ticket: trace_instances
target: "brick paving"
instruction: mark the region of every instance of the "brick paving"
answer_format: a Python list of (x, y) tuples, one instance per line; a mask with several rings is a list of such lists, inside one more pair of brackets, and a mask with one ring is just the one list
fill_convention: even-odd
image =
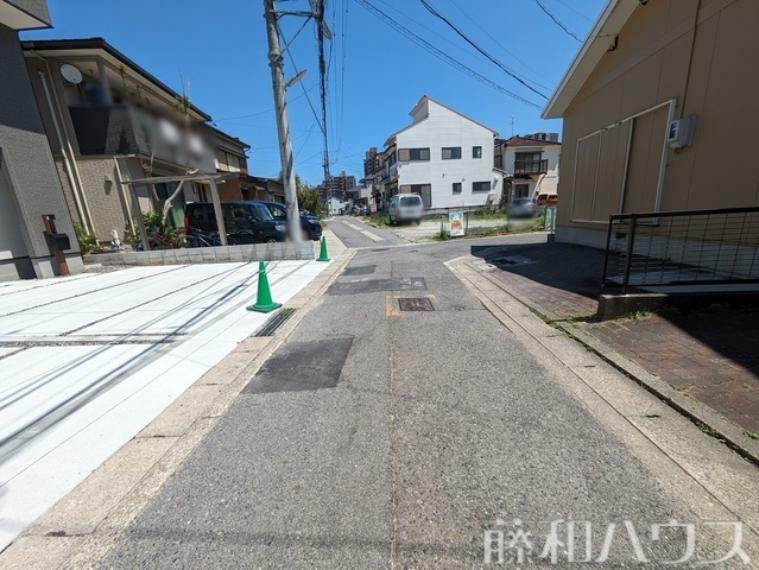
[(599, 250), (562, 243), (546, 243), (495, 247), (474, 247), (471, 254), (485, 260), (497, 269), (492, 274), (517, 296), (527, 300), (545, 310), (549, 317), (562, 319), (592, 316), (596, 313), (603, 259), (603, 254)]
[(623, 318), (601, 322), (588, 318), (596, 312), (603, 256), (601, 251), (569, 244), (550, 243), (532, 245), (491, 247), (473, 250), (473, 255), (482, 258), (493, 266), (490, 275), (498, 280), (507, 290), (552, 319), (582, 319), (578, 326), (627, 358), (636, 362), (671, 385), (675, 389), (710, 406), (747, 431), (759, 434), (759, 309), (747, 306), (716, 306), (693, 310), (668, 309), (659, 314), (645, 314), (635, 318)]
[(759, 433), (759, 309), (731, 306), (716, 306), (699, 310), (678, 311), (671, 309), (661, 315), (649, 314), (637, 319), (619, 319), (596, 323), (583, 323), (583, 329), (667, 382), (675, 389), (708, 405), (750, 432)]

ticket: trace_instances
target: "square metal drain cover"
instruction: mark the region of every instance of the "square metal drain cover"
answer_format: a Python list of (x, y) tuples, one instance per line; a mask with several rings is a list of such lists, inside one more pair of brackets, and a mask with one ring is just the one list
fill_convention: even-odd
[(429, 298), (423, 297), (421, 298), (399, 298), (398, 300), (400, 311), (434, 311), (434, 307)]
[(343, 272), (343, 275), (349, 276), (354, 275), (364, 275), (374, 273), (376, 265), (368, 265), (364, 266), (354, 266), (346, 268)]
[(353, 342), (353, 337), (336, 337), (322, 340), (299, 342), (289, 342), (281, 346), (256, 374), (244, 389), (242, 393), (255, 394), (295, 391), (309, 391), (337, 387), (344, 364)]

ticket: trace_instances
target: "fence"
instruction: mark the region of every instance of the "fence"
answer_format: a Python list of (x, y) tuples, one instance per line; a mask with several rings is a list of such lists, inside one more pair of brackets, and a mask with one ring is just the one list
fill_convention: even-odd
[(603, 288), (621, 288), (624, 294), (632, 287), (650, 287), (680, 285), (759, 283), (759, 207), (618, 214), (610, 215), (602, 281)]

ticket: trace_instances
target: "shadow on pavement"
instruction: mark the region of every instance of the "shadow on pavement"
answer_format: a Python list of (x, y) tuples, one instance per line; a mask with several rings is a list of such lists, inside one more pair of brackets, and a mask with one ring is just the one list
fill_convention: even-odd
[(684, 308), (666, 307), (655, 313), (633, 313), (629, 317), (599, 322), (592, 318), (582, 319), (596, 312), (603, 265), (603, 251), (578, 245), (561, 243), (522, 245), (473, 246), (470, 253), (497, 268), (490, 274), (504, 284), (505, 289), (539, 309), (544, 315), (560, 319), (575, 319), (587, 321), (577, 325), (613, 349), (669, 383), (673, 388), (701, 401), (750, 431), (759, 432), (759, 307), (748, 301), (706, 302), (700, 306)]

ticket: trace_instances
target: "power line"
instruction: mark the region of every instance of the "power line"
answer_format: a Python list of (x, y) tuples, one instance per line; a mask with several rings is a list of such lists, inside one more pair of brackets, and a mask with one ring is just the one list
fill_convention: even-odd
[[(224, 117), (211, 120), (212, 124), (225, 121), (229, 121), (241, 119), (251, 118), (274, 112), (276, 108), (272, 107), (255, 113), (235, 116)], [(304, 97), (304, 94), (298, 94), (300, 95), (293, 96), (290, 100), (290, 102), (297, 100)], [(314, 84), (306, 90), (308, 92), (313, 91), (319, 84)]]
[(570, 30), (550, 12), (547, 9), (540, 0), (535, 0), (536, 3), (545, 14), (560, 28), (568, 35), (570, 36), (578, 42), (582, 44), (582, 40), (575, 34)]
[(582, 18), (592, 23), (595, 20), (583, 12), (581, 12), (569, 3), (564, 0), (556, 0), (561, 4)]
[(502, 70), (508, 75), (531, 91), (545, 99), (549, 98), (540, 91), (531, 86), (529, 83), (507, 67), (501, 62), (487, 52), (472, 40), (460, 29), (447, 18), (435, 9), (425, 0), (420, 0), (423, 6), (432, 14), (444, 22), (475, 49)]
[(541, 106), (513, 92), (474, 70), (465, 64), (444, 52), (399, 22), (367, 0), (354, 0), (359, 4), (413, 42), (445, 62), (463, 72), (468, 74), (475, 79), (504, 94), (527, 105), (537, 108), (541, 108)]
[(343, 0), (344, 6), (343, 17), (341, 29), (341, 43), (342, 47), (341, 54), (342, 55), (341, 62), (340, 85), (338, 133), (337, 132), (338, 139), (337, 152), (339, 156), (341, 150), (344, 119), (345, 82), (346, 55), (347, 49), (347, 35), (346, 31), (349, 13), (348, 0)]
[[(298, 81), (312, 113), (318, 124), (323, 131), (326, 127), (322, 125), (319, 122), (318, 114), (314, 105), (309, 95), (302, 82), (303, 81)], [(284, 50), (287, 54), (296, 75), (300, 72), (289, 47), (290, 44), (285, 41), (284, 34), (280, 31), (280, 35), (282, 38), (285, 46)]]
[[(319, 70), (322, 122), (325, 128), (323, 130), (323, 166), (325, 182), (329, 180), (329, 156), (327, 118), (327, 84), (328, 78), (324, 50), (324, 32), (325, 28), (324, 17), (324, 10), (325, 0), (316, 0), (315, 5), (315, 15), (317, 30)], [(330, 49), (330, 58), (332, 53), (332, 49)]]
[[(456, 0), (449, 0), (452, 5), (466, 18), (496, 44), (501, 50), (527, 69), (534, 73), (539, 73), (536, 69), (521, 59), (518, 55), (511, 51), (505, 46), (483, 26), (479, 24), (476, 20), (469, 15), (466, 10), (459, 5)], [(533, 79), (529, 79), (530, 82), (539, 87), (550, 90), (552, 88), (538, 82)]]

